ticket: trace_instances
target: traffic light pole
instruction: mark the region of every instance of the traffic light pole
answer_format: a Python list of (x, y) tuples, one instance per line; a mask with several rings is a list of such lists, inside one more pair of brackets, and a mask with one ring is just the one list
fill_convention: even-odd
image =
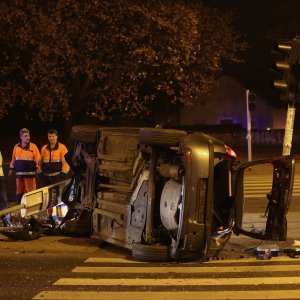
[(248, 156), (248, 161), (252, 161), (252, 140), (251, 123), (251, 113), (249, 109), (249, 95), (250, 91), (248, 90), (246, 90), (246, 103), (247, 121), (247, 137), (246, 135), (247, 140)]
[(295, 114), (296, 109), (294, 101), (293, 102), (289, 102), (287, 113), (286, 121), (284, 138), (282, 155), (290, 155), (292, 145), (293, 131), (294, 124)]
[(300, 103), (300, 35), (290, 41), (278, 43), (277, 47), (280, 52), (285, 54), (283, 61), (276, 61), (276, 65), (277, 69), (281, 70), (282, 74), (282, 79), (273, 81), (274, 87), (281, 90), (281, 99), (288, 102), (285, 130), (283, 145), (282, 155), (290, 155), (292, 146), (293, 131), (296, 108), (296, 103)]

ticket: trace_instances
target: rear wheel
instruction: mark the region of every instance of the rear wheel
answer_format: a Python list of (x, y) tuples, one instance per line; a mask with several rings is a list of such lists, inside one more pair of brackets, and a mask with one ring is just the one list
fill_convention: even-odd
[(66, 235), (74, 236), (89, 237), (91, 234), (91, 223), (86, 221), (74, 220), (69, 220), (65, 222), (63, 229)]
[(86, 143), (94, 143), (96, 140), (97, 133), (99, 128), (99, 126), (95, 125), (75, 125), (77, 126), (73, 126), (71, 132), (71, 136), (72, 140), (79, 142)]
[(160, 146), (164, 146), (173, 147), (178, 146), (179, 143), (181, 138), (187, 134), (185, 131), (169, 129), (153, 128), (141, 128), (140, 131), (139, 137), (139, 141), (144, 144)]
[(132, 252), (132, 256), (134, 260), (146, 262), (161, 262), (170, 261), (169, 247), (168, 245), (156, 244), (151, 245), (147, 244), (138, 243), (134, 243), (133, 245)]

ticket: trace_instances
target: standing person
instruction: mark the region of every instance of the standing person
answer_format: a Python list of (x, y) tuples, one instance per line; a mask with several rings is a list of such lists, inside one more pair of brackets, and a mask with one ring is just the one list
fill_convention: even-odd
[(23, 194), (32, 191), (36, 189), (36, 174), (39, 167), (40, 153), (37, 147), (34, 143), (30, 142), (30, 131), (26, 128), (22, 128), (20, 131), (20, 136), (21, 142), (15, 145), (12, 156), (12, 160), (10, 166), (9, 175), (12, 175), (13, 171), (15, 172), (16, 180), (16, 203), (20, 204)]
[[(47, 133), (48, 139), (48, 143), (42, 147), (41, 152), (41, 158), (40, 163), (44, 186), (51, 185), (63, 180), (67, 179), (67, 175), (70, 169), (70, 168), (65, 159), (65, 155), (68, 151), (65, 145), (59, 142), (58, 141), (58, 133), (56, 129), (49, 129)], [(58, 216), (57, 215), (63, 216), (64, 214), (63, 210), (67, 211), (67, 206), (61, 203), (56, 209), (57, 213), (56, 215), (54, 209), (50, 208), (47, 211), (49, 219), (53, 220), (57, 220)]]
[[(0, 210), (4, 210), (4, 209), (8, 208), (7, 197), (4, 181), (4, 174), (2, 164), (3, 160), (1, 152), (1, 149), (0, 151)], [(10, 215), (8, 214), (5, 215), (1, 217), (3, 224), (5, 227), (9, 227), (12, 226), (12, 225), (10, 221)]]

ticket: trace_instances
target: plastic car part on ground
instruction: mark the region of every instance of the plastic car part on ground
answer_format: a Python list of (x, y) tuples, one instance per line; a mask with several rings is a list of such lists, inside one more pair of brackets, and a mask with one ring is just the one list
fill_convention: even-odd
[(33, 222), (37, 222), (32, 216), (28, 221), (27, 219), (25, 224), (25, 218), (23, 221), (24, 225), (19, 223), (16, 225), (11, 227), (4, 230), (0, 230), (0, 233), (5, 236), (15, 240), (20, 240), (27, 241), (34, 240), (38, 238), (45, 232), (46, 228), (42, 226), (37, 226), (33, 224)]
[(0, 233), (5, 236), (15, 240), (31, 241), (37, 239), (43, 235), (65, 235), (64, 228), (65, 221), (64, 218), (61, 222), (53, 220), (48, 220), (42, 217), (39, 218), (37, 215), (35, 215), (28, 218), (22, 218), (13, 220), (13, 226), (8, 228), (0, 229)]
[(290, 258), (299, 258), (300, 256), (300, 248), (287, 248), (283, 250), (285, 254), (286, 253)]

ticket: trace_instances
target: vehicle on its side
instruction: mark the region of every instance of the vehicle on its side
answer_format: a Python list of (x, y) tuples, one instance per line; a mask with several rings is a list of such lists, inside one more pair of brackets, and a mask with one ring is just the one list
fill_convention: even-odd
[[(74, 141), (74, 149), (68, 154), (68, 161), (75, 174), (64, 192), (63, 200), (72, 207), (73, 219), (66, 221), (64, 230), (69, 234), (87, 234), (99, 240), (130, 249), (134, 259), (143, 261), (186, 260), (204, 260), (208, 257), (217, 255), (233, 232), (244, 234), (261, 239), (286, 240), (286, 214), (290, 205), (294, 174), (295, 159), (291, 156), (277, 157), (244, 164), (237, 163), (235, 152), (221, 141), (203, 133), (161, 128), (101, 128), (90, 125), (79, 125), (72, 128), (71, 136)], [(266, 229), (263, 233), (247, 231), (242, 227), (244, 200), (244, 170), (250, 166), (267, 163), (273, 164), (273, 185), (268, 197), (269, 201)]]

